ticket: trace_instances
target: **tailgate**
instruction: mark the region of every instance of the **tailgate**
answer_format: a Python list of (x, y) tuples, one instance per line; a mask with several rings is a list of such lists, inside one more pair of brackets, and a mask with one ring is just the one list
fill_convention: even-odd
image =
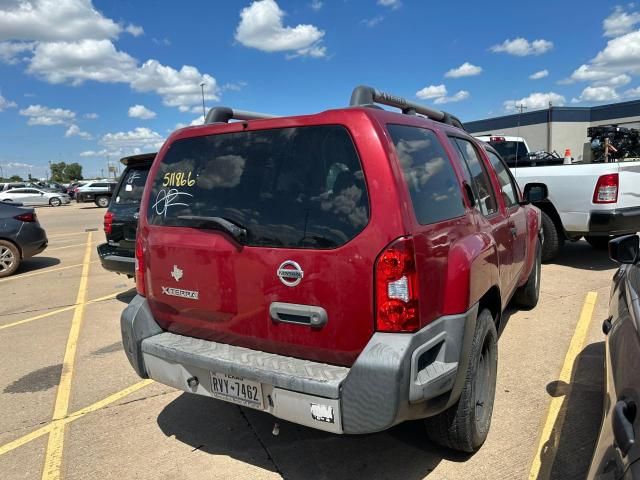
[(627, 162), (622, 162), (618, 163), (619, 171), (619, 190), (617, 208), (640, 207), (640, 196), (639, 192), (640, 180), (640, 161), (631, 161)]
[[(144, 238), (146, 243), (147, 295), (153, 315), (163, 328), (175, 333), (323, 362), (348, 365), (356, 358), (373, 333), (373, 261), (388, 240), (369, 226), (369, 199), (360, 160), (347, 129), (337, 124), (230, 133), (175, 140), (161, 161), (151, 187)], [(236, 229), (246, 229), (246, 236), (233, 236)]]

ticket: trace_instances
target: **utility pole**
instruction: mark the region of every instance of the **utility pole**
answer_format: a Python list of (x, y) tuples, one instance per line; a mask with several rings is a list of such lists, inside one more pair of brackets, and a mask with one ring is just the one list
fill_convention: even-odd
[(202, 100), (203, 120), (203, 125), (206, 117), (205, 101), (204, 92), (204, 88), (206, 84), (204, 81), (200, 83), (200, 84), (202, 95)]
[[(527, 108), (524, 104), (520, 103), (522, 104), (515, 106), (518, 111), (517, 128), (517, 132), (516, 136), (520, 138), (520, 130), (521, 116), (523, 112)], [(516, 142), (515, 163), (515, 167), (513, 168), (517, 168), (518, 160), (519, 152), (518, 154), (519, 146), (520, 142), (518, 141)]]

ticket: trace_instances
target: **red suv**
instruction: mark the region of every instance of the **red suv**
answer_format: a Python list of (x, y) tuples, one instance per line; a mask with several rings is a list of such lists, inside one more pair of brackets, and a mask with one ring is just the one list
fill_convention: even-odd
[[(367, 87), (355, 89), (349, 107), (306, 116), (279, 117), (221, 108), (211, 109), (205, 124), (173, 132), (153, 163), (142, 200), (136, 248), (137, 295), (121, 315), (123, 346), (137, 374), (176, 388), (268, 412), (278, 418), (334, 433), (360, 434), (380, 431), (406, 420), (426, 419), (429, 438), (452, 448), (470, 452), (479, 448), (487, 437), (492, 411), (497, 369), (497, 331), (503, 310), (513, 295), (524, 308), (534, 308), (539, 295), (541, 242), (540, 212), (522, 199), (516, 183), (498, 155), (469, 136), (455, 117)], [(532, 185), (524, 197), (536, 201), (545, 196), (544, 186)], [(376, 103), (400, 108), (402, 114), (381, 109)]]

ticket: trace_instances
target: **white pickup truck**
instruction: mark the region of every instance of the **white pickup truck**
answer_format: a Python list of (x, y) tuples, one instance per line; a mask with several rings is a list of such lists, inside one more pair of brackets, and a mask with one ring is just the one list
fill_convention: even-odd
[(543, 260), (548, 262), (557, 256), (566, 240), (576, 241), (583, 237), (595, 248), (605, 248), (611, 237), (640, 231), (640, 160), (631, 160), (614, 163), (587, 163), (557, 164), (542, 166), (534, 166), (526, 160), (529, 150), (525, 140), (520, 137), (482, 137), (477, 139), (490, 143), (506, 160), (521, 189), (530, 183), (542, 183), (548, 187), (548, 199), (535, 205), (542, 210), (543, 229), (544, 233)]

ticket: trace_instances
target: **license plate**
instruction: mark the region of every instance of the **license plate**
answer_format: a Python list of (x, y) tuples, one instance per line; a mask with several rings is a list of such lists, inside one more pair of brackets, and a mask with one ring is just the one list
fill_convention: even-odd
[(261, 383), (234, 376), (220, 373), (210, 372), (211, 384), (211, 393), (213, 397), (241, 405), (257, 409), (264, 409)]

